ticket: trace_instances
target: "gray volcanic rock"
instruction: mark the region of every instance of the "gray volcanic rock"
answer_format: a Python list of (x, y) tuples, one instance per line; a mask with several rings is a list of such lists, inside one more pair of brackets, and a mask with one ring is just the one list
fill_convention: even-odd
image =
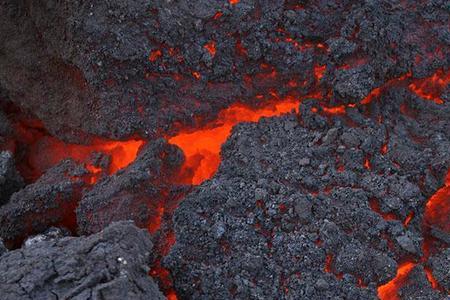
[[(222, 148), (222, 162), (216, 175), (193, 190), (180, 205), (174, 216), (176, 243), (164, 261), (174, 278), (175, 286), (182, 299), (203, 298), (228, 299), (293, 299), (310, 298), (374, 299), (378, 296), (376, 288), (395, 277), (398, 265), (404, 257), (421, 257), (422, 230), (421, 223), (427, 198), (442, 184), (450, 162), (450, 135), (439, 122), (448, 122), (450, 104), (438, 105), (409, 96), (405, 98), (403, 89), (397, 89), (369, 107), (348, 108), (346, 116), (328, 116), (316, 100), (305, 100), (300, 107), (300, 114), (261, 120), (257, 123), (239, 124)], [(424, 276), (412, 272), (411, 277), (421, 279), (404, 289), (408, 297), (427, 295), (433, 298), (443, 296), (422, 280)], [(404, 105), (417, 106), (420, 116), (415, 119), (403, 115), (399, 110)], [(422, 143), (411, 137), (410, 131), (428, 138)], [(384, 120), (381, 124), (367, 114), (382, 114)], [(415, 218), (407, 225), (401, 224), (412, 211)], [(395, 219), (385, 217), (389, 212)], [(382, 150), (387, 142), (387, 151)]]
[(145, 299), (165, 299), (154, 282), (148, 275), (148, 266), (152, 245), (149, 234), (144, 230), (138, 229), (130, 222), (119, 222), (111, 225), (101, 232), (95, 235), (79, 237), (55, 237), (51, 239), (34, 242), (20, 249), (8, 252), (0, 257), (0, 298), (5, 300), (22, 299)]
[(133, 220), (138, 227), (146, 227), (157, 218), (160, 205), (171, 205), (170, 200), (179, 198), (187, 192), (188, 187), (170, 183), (179, 170), (184, 158), (182, 152), (177, 147), (170, 145), (162, 138), (148, 143), (140, 152), (135, 161), (125, 169), (99, 182), (90, 190), (85, 191), (77, 208), (78, 231), (83, 234), (90, 234), (100, 231), (112, 222), (123, 220)]
[(450, 291), (450, 248), (447, 248), (439, 254), (430, 258), (431, 271), (434, 277), (442, 288), (443, 288), (447, 291)]
[(0, 205), (1, 205), (8, 201), (10, 196), (15, 192), (22, 188), (24, 184), (23, 179), (20, 175), (15, 168), (14, 158), (11, 153), (7, 151), (2, 151), (4, 152), (0, 152)]
[(10, 241), (16, 243), (30, 234), (43, 232), (53, 224), (60, 224), (74, 230), (76, 225), (75, 209), (81, 196), (82, 187), (86, 186), (82, 176), (86, 174), (86, 170), (70, 160), (65, 160), (56, 166), (50, 169), (35, 182), (29, 185), (12, 195), (9, 201), (0, 208), (0, 237), (6, 241)]
[[(214, 119), (220, 110), (237, 100), (251, 105), (271, 98), (274, 90), (280, 95), (304, 95), (315, 89), (318, 83), (314, 76), (314, 66), (326, 66), (326, 76), (319, 84), (333, 91), (325, 97), (341, 102), (358, 102), (374, 88), (410, 71), (420, 77), (429, 76), (439, 69), (449, 68), (448, 41), (448, 10), (443, 1), (326, 1), (304, 1), (295, 5), (290, 0), (278, 1), (243, 0), (233, 6), (229, 1), (185, 0), (174, 1), (160, 0), (104, 1), (98, 0), (61, 2), (50, 0), (36, 0), (31, 7), (24, 1), (6, 0), (0, 6), (0, 83), (14, 103), (35, 113), (50, 132), (66, 140), (83, 141), (83, 132), (114, 138), (123, 138), (136, 132), (152, 138), (177, 129), (177, 124), (188, 126)], [(211, 53), (204, 45), (213, 45), (215, 50)]]

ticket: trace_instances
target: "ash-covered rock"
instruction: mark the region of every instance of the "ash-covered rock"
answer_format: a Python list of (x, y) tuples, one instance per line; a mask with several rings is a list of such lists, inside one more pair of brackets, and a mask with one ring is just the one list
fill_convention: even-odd
[(34, 183), (29, 185), (12, 195), (8, 203), (2, 206), (0, 210), (0, 237), (15, 244), (30, 234), (42, 232), (54, 224), (62, 225), (73, 231), (76, 229), (76, 222), (75, 209), (81, 196), (82, 187), (86, 186), (82, 176), (86, 174), (86, 170), (70, 160), (65, 160), (58, 165), (50, 169)]
[(429, 260), (431, 267), (431, 271), (434, 277), (442, 288), (448, 292), (450, 292), (450, 248), (447, 248), (439, 254), (435, 256), (432, 256)]
[(2, 151), (0, 154), (0, 205), (1, 205), (7, 202), (12, 194), (17, 191), (23, 187), (24, 183), (23, 179), (17, 171), (15, 167), (15, 164), (13, 156), (10, 152), (6, 151)]
[[(427, 198), (442, 184), (450, 162), (450, 137), (440, 123), (448, 121), (449, 104), (437, 106), (430, 102), (417, 102), (413, 96), (403, 97), (406, 93), (401, 89), (397, 89), (369, 107), (363, 108), (349, 108), (345, 116), (328, 116), (314, 100), (304, 101), (300, 108), (300, 117), (295, 115), (260, 120), (257, 124), (239, 124), (222, 149), (222, 163), (217, 174), (189, 194), (174, 215), (176, 243), (163, 263), (170, 269), (180, 298), (295, 299), (303, 298), (320, 299), (329, 298), (368, 299), (377, 297), (377, 287), (388, 282), (396, 275), (398, 264), (404, 257), (421, 257), (422, 231), (421, 223)], [(425, 295), (434, 297), (442, 295), (420, 279), (415, 286), (408, 287), (407, 297)], [(418, 119), (403, 116), (399, 110), (402, 104), (417, 107)], [(411, 136), (413, 132), (427, 137), (425, 143)], [(366, 116), (375, 113), (383, 116), (383, 123), (378, 123), (378, 118)], [(412, 211), (415, 217), (406, 225), (405, 220)]]
[(20, 249), (14, 250), (0, 256), (0, 298), (5, 300), (24, 299), (165, 299), (154, 282), (148, 275), (148, 266), (152, 245), (149, 234), (144, 230), (137, 229), (131, 222), (121, 222), (112, 224), (98, 234), (80, 237), (55, 237), (35, 242)]
[(187, 191), (187, 187), (170, 183), (178, 171), (183, 161), (183, 154), (176, 146), (169, 145), (163, 138), (149, 143), (143, 148), (135, 161), (125, 169), (105, 179), (97, 184), (90, 190), (85, 192), (77, 209), (77, 216), (79, 231), (84, 234), (88, 234), (100, 231), (113, 221), (128, 220), (133, 220), (138, 227), (146, 227), (157, 219), (161, 208), (180, 197)]
[(67, 229), (54, 227), (51, 227), (43, 233), (38, 235), (32, 236), (26, 239), (23, 245), (23, 247), (30, 247), (38, 243), (45, 241), (49, 241), (64, 237), (70, 235), (70, 233)]

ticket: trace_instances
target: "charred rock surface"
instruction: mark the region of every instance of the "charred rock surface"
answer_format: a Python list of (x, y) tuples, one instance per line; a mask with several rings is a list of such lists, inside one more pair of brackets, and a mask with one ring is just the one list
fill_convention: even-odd
[(135, 162), (122, 171), (105, 179), (94, 186), (93, 189), (85, 192), (77, 209), (77, 215), (79, 230), (82, 234), (87, 234), (100, 231), (113, 221), (128, 220), (133, 220), (138, 227), (146, 227), (158, 221), (160, 209), (183, 196), (187, 192), (187, 188), (170, 182), (180, 167), (183, 160), (183, 154), (176, 146), (169, 145), (165, 140), (161, 139), (149, 143), (141, 151)]
[(0, 237), (14, 244), (18, 242), (30, 234), (42, 232), (53, 224), (61, 224), (72, 230), (76, 229), (75, 209), (81, 196), (82, 189), (85, 184), (82, 178), (86, 171), (72, 161), (66, 160), (49, 170), (36, 182), (27, 186), (21, 190), (13, 194), (10, 199), (0, 210)]
[(10, 196), (15, 192), (22, 188), (24, 185), (23, 179), (17, 171), (15, 167), (14, 159), (12, 154), (8, 151), (0, 152), (0, 205), (1, 205), (8, 201)]
[(415, 77), (426, 77), (449, 66), (449, 46), (448, 13), (445, 1), (305, 1), (301, 2), (246, 0), (233, 4), (229, 1), (142, 1), (72, 1), (68, 3), (48, 0), (30, 1), (7, 0), (0, 5), (1, 35), (0, 82), (14, 102), (36, 113), (50, 131), (67, 140), (80, 140), (84, 133), (120, 138), (139, 132), (143, 135), (153, 137), (182, 125), (190, 125), (214, 119), (219, 111), (237, 100), (253, 104), (267, 98), (289, 94), (303, 95), (315, 88), (315, 68), (321, 66), (324, 72), (320, 87), (332, 90), (326, 97), (340, 103), (360, 102), (371, 90), (411, 71)]
[(54, 237), (50, 239), (35, 241), (19, 249), (5, 253), (0, 258), (0, 297), (5, 300), (14, 299), (159, 299), (165, 299), (154, 282), (147, 274), (152, 244), (148, 232), (137, 228), (130, 222), (121, 222), (112, 224), (98, 234), (80, 237)]
[[(422, 223), (424, 207), (428, 198), (443, 182), (450, 160), (450, 137), (443, 124), (448, 124), (449, 105), (438, 106), (431, 102), (418, 102), (416, 98), (403, 89), (396, 89), (369, 107), (348, 108), (346, 116), (327, 116), (315, 100), (304, 101), (300, 108), (300, 114), (271, 119), (262, 119), (259, 123), (238, 125), (222, 150), (222, 163), (216, 176), (195, 189), (181, 204), (174, 217), (176, 243), (164, 263), (171, 271), (177, 290), (183, 299), (200, 298), (240, 299), (293, 298), (345, 298), (360, 299), (377, 298), (376, 288), (394, 278), (399, 262), (405, 257), (422, 257)], [(430, 286), (421, 265), (422, 270), (409, 274), (413, 279), (422, 278), (404, 291), (410, 297), (424, 295), (431, 299), (444, 296)], [(406, 105), (415, 107), (420, 117), (416, 119), (401, 115), (399, 109)], [(377, 118), (365, 116), (375, 113), (383, 117), (383, 123), (376, 122)], [(414, 139), (412, 133), (426, 136), (426, 140)], [(409, 222), (404, 222), (412, 212), (415, 217)]]

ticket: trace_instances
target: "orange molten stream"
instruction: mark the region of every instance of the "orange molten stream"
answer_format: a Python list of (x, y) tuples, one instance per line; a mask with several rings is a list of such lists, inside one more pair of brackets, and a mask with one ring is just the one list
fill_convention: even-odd
[(230, 134), (232, 127), (241, 122), (256, 122), (262, 117), (268, 117), (277, 116), (298, 109), (299, 101), (292, 99), (286, 99), (286, 100), (257, 109), (253, 109), (240, 104), (235, 104), (221, 112), (213, 126), (208, 126), (202, 129), (192, 131), (186, 130), (177, 135), (170, 138), (169, 143), (176, 145), (182, 149), (186, 157), (180, 180), (184, 183), (197, 185), (212, 177), (216, 171), (220, 163), (220, 152), (221, 146), (226, 140)]
[[(450, 233), (450, 171), (449, 169), (444, 186), (440, 189), (432, 196), (430, 198), (426, 205), (424, 216), (424, 223), (425, 227), (435, 227), (447, 233)], [(378, 295), (381, 300), (394, 300), (399, 299), (398, 295), (398, 291), (405, 282), (406, 277), (415, 265), (413, 262), (407, 262), (400, 265), (398, 269), (396, 277), (385, 285), (378, 287)], [(426, 237), (424, 241), (424, 256), (421, 261), (427, 261), (429, 254), (429, 248), (432, 247), (433, 238)], [(425, 272), (428, 279), (433, 288), (439, 288), (439, 284), (433, 276), (431, 269), (425, 266)]]
[(424, 218), (426, 226), (432, 226), (441, 230), (447, 233), (450, 233), (450, 170), (446, 177), (446, 181), (444, 186), (435, 193), (429, 200), (426, 205), (425, 213)]
[(445, 72), (439, 69), (435, 74), (430, 77), (414, 81), (414, 82), (409, 85), (409, 88), (419, 96), (423, 98), (428, 100), (433, 101), (438, 104), (443, 104), (444, 101), (440, 98), (441, 93), (450, 82), (450, 71)]
[[(67, 144), (53, 137), (44, 137), (34, 145), (29, 157), (28, 163), (32, 169), (42, 172), (55, 165), (59, 162), (64, 159), (70, 158), (76, 161), (84, 162), (87, 169), (94, 175), (99, 174), (104, 171), (108, 174), (113, 174), (125, 167), (135, 160), (139, 149), (144, 142), (141, 140), (115, 141), (107, 140), (98, 138), (94, 138), (91, 145)], [(94, 165), (89, 161), (94, 152), (100, 152), (110, 155), (111, 159), (110, 165), (108, 170), (103, 170), (99, 167)], [(90, 183), (95, 183), (95, 180)]]
[(409, 273), (413, 268), (415, 264), (411, 262), (404, 262), (406, 263), (400, 264), (395, 278), (386, 284), (378, 287), (378, 295), (381, 300), (399, 300), (398, 291), (402, 286), (405, 282)]

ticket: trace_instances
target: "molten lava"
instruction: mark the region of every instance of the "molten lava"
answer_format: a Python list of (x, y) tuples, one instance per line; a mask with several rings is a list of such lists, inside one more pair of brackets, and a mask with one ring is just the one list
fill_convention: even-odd
[(444, 72), (443, 70), (439, 70), (430, 77), (422, 79), (415, 80), (414, 82), (409, 85), (409, 88), (419, 96), (427, 100), (433, 101), (438, 104), (443, 104), (444, 102), (440, 97), (443, 91), (450, 82), (450, 71)]
[(107, 170), (103, 170), (108, 174), (113, 174), (125, 167), (135, 160), (139, 149), (144, 142), (141, 140), (115, 141), (98, 138), (94, 138), (89, 145), (67, 144), (53, 137), (44, 137), (32, 145), (28, 160), (28, 164), (31, 168), (41, 173), (60, 162), (61, 160), (70, 158), (76, 161), (85, 163), (88, 170), (93, 174), (97, 174), (102, 172), (102, 168), (91, 163), (90, 159), (95, 152), (98, 152), (110, 155), (111, 159), (110, 164)]
[[(432, 252), (437, 251), (434, 244), (435, 240), (432, 236), (429, 236), (429, 227), (435, 227), (447, 233), (450, 233), (450, 171), (449, 171), (446, 178), (445, 185), (434, 194), (429, 200), (426, 205), (424, 216), (424, 231), (426, 235), (423, 244), (423, 250), (424, 254), (421, 260), (424, 264), (428, 259)], [(405, 283), (409, 273), (416, 264), (412, 262), (406, 262), (399, 266), (396, 277), (386, 284), (382, 286), (378, 287), (378, 295), (381, 300), (395, 300), (399, 299), (398, 295), (398, 291)], [(438, 289), (439, 285), (435, 278), (434, 278), (431, 270), (426, 265), (424, 268), (428, 280), (434, 289)], [(405, 227), (413, 215), (410, 215), (405, 221)]]
[(415, 264), (412, 262), (405, 262), (398, 267), (397, 273), (395, 278), (384, 285), (378, 287), (378, 295), (381, 300), (399, 300), (398, 290), (403, 286), (407, 279), (409, 272), (414, 268)]
[(201, 129), (193, 131), (191, 130), (185, 130), (174, 136), (169, 139), (169, 143), (176, 145), (181, 148), (184, 152), (186, 159), (180, 179), (184, 183), (197, 185), (212, 177), (216, 171), (220, 163), (220, 152), (221, 146), (226, 140), (230, 134), (233, 126), (241, 122), (256, 122), (262, 117), (269, 117), (276, 116), (296, 110), (299, 104), (299, 100), (287, 99), (283, 101), (271, 104), (262, 108), (255, 109), (239, 104), (235, 104), (221, 112), (217, 120)]
[[(80, 163), (84, 163), (87, 170), (96, 177), (103, 172), (110, 175), (127, 166), (136, 159), (140, 147), (144, 144), (144, 140), (133, 139), (126, 141), (109, 140), (95, 137), (89, 141), (89, 145), (75, 144), (68, 144), (56, 138), (49, 135), (46, 131), (42, 123), (36, 120), (20, 120), (14, 125), (16, 134), (13, 142), (13, 146), (9, 150), (17, 153), (18, 157), (23, 157), (18, 162), (18, 168), (23, 176), (29, 181), (34, 181), (42, 175), (45, 171), (59, 163), (62, 160), (70, 158)], [(93, 157), (95, 153), (101, 153), (105, 155), (109, 155), (109, 163), (103, 164), (93, 162)], [(97, 178), (92, 178), (91, 184), (95, 182)]]
[(447, 233), (450, 233), (450, 170), (446, 176), (446, 180), (444, 186), (440, 189), (431, 197), (427, 203), (424, 216), (424, 220), (425, 226), (435, 227)]
[(213, 41), (212, 41), (208, 42), (208, 43), (204, 45), (204, 48), (210, 53), (211, 57), (214, 57), (216, 53), (216, 43)]

